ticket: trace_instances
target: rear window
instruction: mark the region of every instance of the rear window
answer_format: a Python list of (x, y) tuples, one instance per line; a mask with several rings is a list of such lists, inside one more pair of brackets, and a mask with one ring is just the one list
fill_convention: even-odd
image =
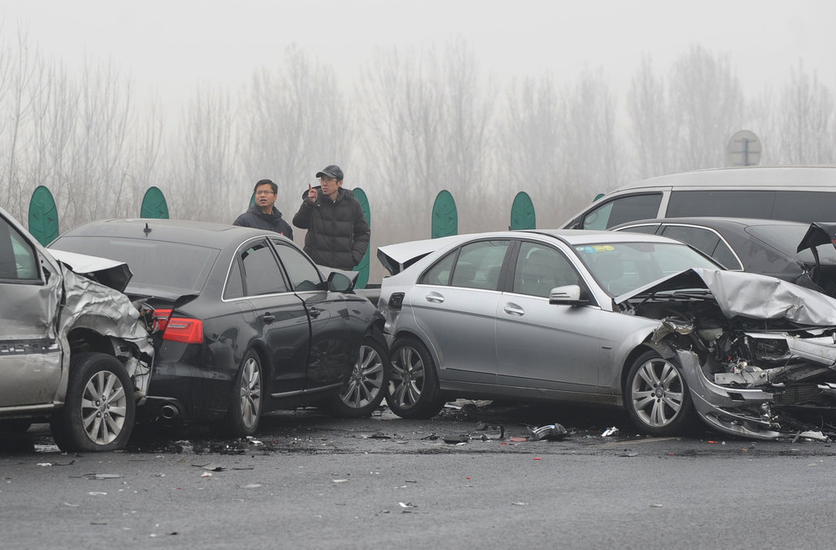
[[(767, 244), (778, 250), (789, 257), (797, 257), (801, 260), (810, 263), (814, 262), (813, 253), (808, 249), (800, 253), (796, 252), (798, 245), (808, 230), (807, 226), (776, 225), (774, 226), (754, 226), (747, 228), (747, 232)], [(836, 248), (831, 244), (825, 244), (815, 247), (822, 265), (836, 265)]]
[(219, 253), (218, 249), (185, 244), (146, 240), (86, 236), (81, 237), (65, 236), (58, 239), (50, 248), (85, 254), (126, 262), (129, 266), (133, 274), (128, 290), (132, 287), (151, 288), (164, 288), (183, 294), (200, 291), (204, 286), (210, 270)]

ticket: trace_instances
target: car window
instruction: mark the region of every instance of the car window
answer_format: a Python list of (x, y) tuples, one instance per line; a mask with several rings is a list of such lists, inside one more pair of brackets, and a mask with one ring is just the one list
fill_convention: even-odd
[(600, 243), (575, 246), (576, 253), (598, 282), (600, 286), (614, 296), (628, 292), (662, 278), (690, 268), (696, 267), (717, 269), (717, 265), (709, 259), (687, 246), (677, 243), (653, 243), (635, 242), (633, 243)]
[(0, 279), (16, 281), (39, 281), (40, 277), (37, 267), (37, 253), (18, 231), (10, 225), (4, 219), (0, 218)]
[(751, 218), (772, 218), (777, 194), (773, 191), (713, 191), (705, 190), (703, 191), (672, 191), (667, 209), (667, 217), (719, 216)]
[(236, 260), (232, 265), (224, 288), (223, 299), (229, 299), (240, 298), (244, 296), (243, 281), (240, 266)]
[[(810, 263), (815, 261), (811, 250), (806, 249), (797, 254), (797, 248), (809, 227), (805, 225), (759, 225), (746, 228), (748, 233), (789, 257), (797, 256), (800, 260)], [(816, 247), (820, 263), (824, 265), (836, 265), (836, 248), (831, 242)]]
[(315, 264), (302, 252), (295, 248), (284, 243), (278, 239), (271, 239), (274, 245), (283, 265), (289, 276), (294, 290), (297, 291), (306, 291), (315, 290), (321, 288), (322, 278), (320, 273)]
[(581, 229), (607, 229), (623, 223), (637, 220), (657, 217), (662, 198), (662, 193), (640, 194), (620, 197), (603, 204), (585, 215), (581, 225)]
[(459, 250), (455, 250), (449, 253), (427, 270), (419, 279), (418, 284), (422, 284), (448, 286), (450, 283), (450, 276), (452, 272), (452, 268)]
[(513, 292), (527, 295), (547, 298), (552, 289), (559, 286), (580, 284), (580, 279), (577, 273), (567, 259), (558, 251), (538, 243), (522, 242), (515, 266)]
[(496, 241), (481, 241), (463, 246), (458, 256), (452, 275), (451, 286), (492, 290), (497, 289), (501, 267), (509, 244), (509, 240), (498, 240)]
[(288, 289), (272, 251), (265, 241), (260, 241), (244, 249), (240, 254), (243, 275), (245, 294), (249, 296), (254, 296), (287, 292)]
[(806, 192), (778, 191), (776, 195), (774, 219), (812, 223), (818, 221), (824, 221), (833, 219), (836, 208), (836, 192)]
[(688, 226), (665, 225), (662, 230), (661, 235), (689, 244), (718, 261), (725, 267), (729, 269), (743, 270), (733, 253), (718, 234), (712, 229)]
[(623, 228), (616, 229), (616, 231), (624, 231), (637, 233), (648, 234), (655, 234), (660, 224), (651, 224), (649, 225), (643, 225), (631, 226)]

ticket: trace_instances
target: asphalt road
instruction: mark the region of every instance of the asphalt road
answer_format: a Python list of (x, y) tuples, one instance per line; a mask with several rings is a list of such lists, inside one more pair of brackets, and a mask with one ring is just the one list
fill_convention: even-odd
[[(630, 548), (654, 549), (685, 548), (832, 548), (836, 448), (829, 443), (808, 441), (752, 442), (701, 431), (682, 438), (648, 438), (634, 433), (622, 415), (589, 411), (467, 406), (464, 410), (451, 408), (431, 421), (406, 421), (386, 411), (364, 420), (336, 420), (309, 409), (266, 417), (257, 438), (245, 441), (212, 439), (205, 429), (138, 433), (126, 452), (78, 455), (61, 454), (40, 424), (20, 438), (5, 437), (0, 448), (0, 544), (3, 549), (54, 548), (291, 548), (295, 549), (446, 548), (454, 549), (561, 548), (571, 549)], [(563, 439), (532, 441), (530, 429), (559, 421), (569, 431)], [(605, 437), (601, 434), (614, 427), (619, 432)]]

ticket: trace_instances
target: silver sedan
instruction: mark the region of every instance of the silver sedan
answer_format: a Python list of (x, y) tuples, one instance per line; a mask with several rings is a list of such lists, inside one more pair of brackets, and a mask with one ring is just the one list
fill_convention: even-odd
[(822, 430), (836, 435), (836, 424), (822, 423), (822, 415), (836, 408), (836, 300), (771, 277), (724, 271), (709, 258), (686, 245), (662, 237), (622, 233), (562, 230), (472, 234), (381, 247), (377, 256), (393, 275), (384, 279), (379, 304), (391, 349), (392, 369), (385, 399), (395, 413), (406, 418), (428, 418), (436, 415), (447, 400), (458, 397), (523, 401), (542, 400), (624, 407), (639, 429), (656, 436), (679, 434), (698, 417), (722, 432), (767, 439)]

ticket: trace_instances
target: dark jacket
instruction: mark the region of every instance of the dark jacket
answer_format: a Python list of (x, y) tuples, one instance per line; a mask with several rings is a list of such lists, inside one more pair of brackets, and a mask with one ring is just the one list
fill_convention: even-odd
[(320, 187), (316, 187), (319, 199), (313, 204), (307, 200), (308, 190), (302, 193), (303, 202), (292, 221), (296, 227), (308, 230), (305, 239), (304, 250), (317, 264), (344, 270), (350, 270), (360, 263), (368, 248), (370, 240), (370, 230), (360, 205), (351, 190), (340, 188), (335, 202), (323, 195)]
[(257, 204), (253, 204), (247, 211), (236, 218), (233, 225), (274, 231), (283, 235), (289, 239), (293, 240), (293, 234), (292, 227), (282, 218), (282, 214), (274, 206), (271, 214), (265, 214)]

